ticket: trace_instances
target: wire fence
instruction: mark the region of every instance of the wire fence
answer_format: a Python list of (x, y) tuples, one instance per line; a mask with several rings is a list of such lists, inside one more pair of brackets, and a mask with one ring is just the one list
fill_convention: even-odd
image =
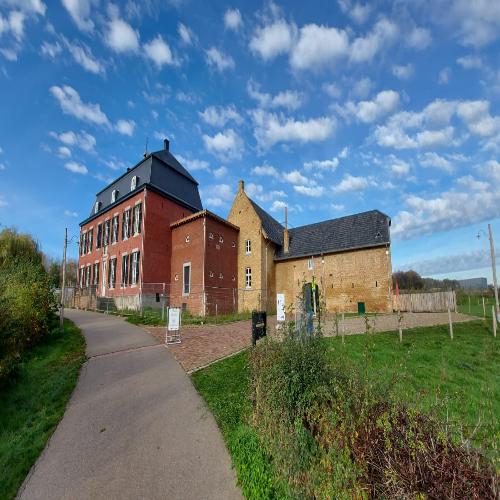
[(132, 287), (128, 286), (124, 287), (117, 286), (113, 288), (102, 284), (65, 287), (64, 306), (68, 308), (74, 308), (90, 310), (114, 314), (140, 316), (145, 323), (157, 324), (166, 323), (169, 307), (180, 307), (182, 311), (182, 324), (216, 324), (242, 320), (251, 318), (251, 312), (257, 310), (275, 313), (276, 303), (270, 299), (270, 295), (266, 290), (256, 289), (242, 289), (227, 287), (204, 286), (199, 284), (186, 285), (181, 283), (143, 283), (142, 286)]

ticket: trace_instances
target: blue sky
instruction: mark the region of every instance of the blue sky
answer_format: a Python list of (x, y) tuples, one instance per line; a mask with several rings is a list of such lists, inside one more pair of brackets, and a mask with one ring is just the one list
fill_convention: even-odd
[[(286, 204), (292, 227), (372, 209), (379, 209), (392, 218), (393, 269), (412, 267), (423, 275), (441, 277), (491, 276), (488, 239), (474, 237), (491, 222), (500, 258), (500, 165), (497, 160), (500, 146), (500, 3), (496, 0), (428, 0), (359, 3), (349, 0), (334, 2), (240, 3), (188, 0), (110, 3), (100, 0), (0, 0), (0, 223), (34, 233), (47, 253), (61, 256), (65, 226), (71, 236), (79, 233), (78, 223), (89, 215), (97, 192), (142, 158), (147, 137), (149, 151), (162, 149), (164, 136), (170, 138), (170, 150), (199, 182), (204, 207), (226, 218), (240, 178), (244, 178), (247, 193), (282, 223)], [(69, 256), (77, 257), (76, 244), (69, 249)]]

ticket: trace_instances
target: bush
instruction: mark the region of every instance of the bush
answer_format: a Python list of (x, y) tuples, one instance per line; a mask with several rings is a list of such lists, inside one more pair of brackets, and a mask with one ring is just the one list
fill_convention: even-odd
[(48, 335), (55, 325), (55, 314), (57, 306), (50, 284), (49, 278), (43, 267), (41, 256), (37, 243), (27, 235), (18, 235), (16, 231), (8, 229), (3, 231), (0, 235), (0, 382), (5, 381), (14, 370), (24, 350), (32, 348)]
[(249, 362), (252, 383), (253, 423), (258, 430), (263, 447), (272, 459), (277, 475), (287, 483), (287, 497), (299, 498), (495, 498), (495, 473), (491, 465), (479, 451), (469, 446), (469, 442), (453, 440), (452, 423), (443, 424), (433, 415), (422, 414), (409, 402), (396, 399), (394, 388), (398, 378), (397, 369), (391, 379), (369, 375), (371, 335), (367, 329), (365, 350), (362, 363), (356, 367), (349, 363), (341, 352), (329, 354), (319, 327), (313, 335), (302, 333), (300, 342), (293, 322), (285, 328), (283, 339), (265, 339), (250, 353)]

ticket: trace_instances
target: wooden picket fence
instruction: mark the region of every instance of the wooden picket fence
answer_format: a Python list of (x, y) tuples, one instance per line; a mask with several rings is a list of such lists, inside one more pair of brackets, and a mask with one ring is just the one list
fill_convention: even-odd
[(448, 291), (444, 292), (422, 293), (394, 295), (394, 309), (396, 310), (410, 312), (434, 312), (451, 310), (457, 312), (457, 305), (455, 291)]

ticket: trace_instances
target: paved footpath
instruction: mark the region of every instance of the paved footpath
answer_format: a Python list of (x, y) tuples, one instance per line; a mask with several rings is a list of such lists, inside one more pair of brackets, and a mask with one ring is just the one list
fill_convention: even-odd
[(86, 354), (90, 359), (84, 364), (74, 393), (64, 416), (18, 493), (18, 497), (24, 499), (238, 499), (242, 498), (231, 467), (231, 461), (213, 416), (209, 414), (191, 382), (169, 351), (142, 329), (113, 316), (75, 310), (66, 310), (66, 316), (81, 328), (87, 342)]

